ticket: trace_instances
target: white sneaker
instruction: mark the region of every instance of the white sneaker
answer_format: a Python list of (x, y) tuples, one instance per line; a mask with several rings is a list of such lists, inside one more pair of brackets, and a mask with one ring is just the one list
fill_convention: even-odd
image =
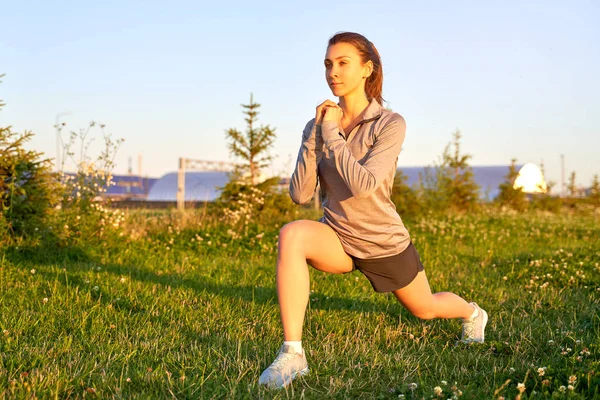
[(295, 352), (295, 351), (290, 345), (283, 345), (280, 350), (278, 356), (268, 368), (264, 370), (259, 379), (259, 385), (265, 385), (271, 388), (283, 388), (287, 386), (298, 376), (302, 376), (308, 374), (309, 370), (304, 350), (301, 354)]
[(479, 307), (475, 302), (469, 303), (474, 306), (478, 312), (478, 314), (475, 318), (463, 319), (462, 326), (462, 336), (461, 341), (464, 343), (473, 343), (471, 342), (484, 343), (485, 329), (488, 319), (488, 315), (486, 311)]

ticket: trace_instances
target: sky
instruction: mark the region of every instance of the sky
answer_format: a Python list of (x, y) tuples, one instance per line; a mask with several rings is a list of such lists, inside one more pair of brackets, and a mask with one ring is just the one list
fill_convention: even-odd
[[(0, 75), (0, 98), (6, 105), (0, 112), (0, 126), (11, 125), (15, 132), (33, 131), (34, 137), (27, 146), (53, 159), (57, 154), (56, 121), (66, 124), (62, 135), (85, 128), (91, 120), (103, 123), (114, 138), (124, 138), (116, 157), (115, 173), (126, 173), (131, 159), (134, 173), (138, 173), (138, 156), (142, 157), (142, 175), (156, 178), (177, 169), (179, 156), (201, 160), (232, 161), (225, 136), (227, 128), (246, 129), (241, 104), (249, 103), (251, 92), (260, 107), (259, 123), (275, 128), (277, 139), (270, 153), (276, 158), (267, 173), (286, 175), (292, 172), (305, 124), (314, 116), (315, 107), (326, 99), (335, 100), (325, 81), (323, 61), (328, 39), (338, 31), (354, 31), (365, 35), (379, 50), (383, 62), (385, 106), (402, 115), (407, 123), (406, 137), (398, 166), (422, 166), (435, 164), (457, 128), (463, 133), (461, 151), (472, 156), (471, 165), (508, 165), (514, 157), (519, 164), (543, 162), (547, 180), (562, 184), (561, 154), (566, 178), (574, 171), (578, 185), (589, 186), (594, 174), (600, 174), (600, 3), (595, 1), (375, 1), (210, 1), (26, 1), (0, 2)], [(103, 139), (99, 130), (92, 130), (89, 155), (97, 155)]]

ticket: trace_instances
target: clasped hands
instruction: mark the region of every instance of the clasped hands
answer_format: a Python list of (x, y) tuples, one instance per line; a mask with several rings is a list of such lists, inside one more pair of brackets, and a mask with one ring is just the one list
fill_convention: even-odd
[(320, 126), (323, 122), (327, 122), (331, 121), (336, 122), (341, 131), (341, 121), (343, 116), (343, 112), (341, 108), (335, 102), (330, 100), (326, 100), (318, 106), (317, 105), (316, 111), (315, 124)]
[(317, 106), (316, 110), (315, 125), (320, 127), (323, 123), (328, 122), (335, 122), (338, 128), (336, 132), (335, 131), (335, 136), (330, 136), (334, 134), (331, 130), (321, 131), (322, 139), (328, 141), (326, 135), (329, 136), (329, 140), (335, 139), (333, 138), (338, 136), (339, 132), (342, 132), (342, 124), (343, 112), (340, 106), (339, 106), (334, 102), (330, 100), (326, 100), (318, 106)]

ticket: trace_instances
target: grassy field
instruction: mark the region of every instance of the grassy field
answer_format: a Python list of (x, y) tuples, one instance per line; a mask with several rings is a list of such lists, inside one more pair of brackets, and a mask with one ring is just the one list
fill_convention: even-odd
[(0, 398), (363, 398), (367, 399), (418, 398), (514, 398), (522, 391), (521, 398), (600, 398), (600, 215), (559, 215), (539, 213), (516, 214), (489, 210), (473, 215), (439, 217), (427, 216), (407, 223), (434, 291), (450, 290), (479, 303), (490, 315), (485, 344), (457, 345), (461, 324), (455, 320), (422, 321), (410, 315), (389, 295), (375, 294), (360, 272), (339, 276), (311, 271), (311, 296), (303, 340), (312, 372), (286, 390), (270, 391), (256, 385), (261, 372), (274, 358), (282, 341), (274, 279), (277, 234), (282, 222), (258, 223), (231, 230), (201, 210), (187, 215), (129, 212), (123, 237), (64, 249), (26, 242), (0, 248)]

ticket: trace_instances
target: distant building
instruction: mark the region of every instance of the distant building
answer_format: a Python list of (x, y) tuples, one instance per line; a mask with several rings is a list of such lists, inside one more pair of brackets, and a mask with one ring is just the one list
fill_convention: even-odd
[[(134, 176), (127, 176), (117, 175), (113, 176), (114, 185), (110, 187), (104, 197), (123, 199), (145, 200), (153, 202), (175, 202), (177, 197), (178, 172), (172, 172), (164, 175), (160, 178), (142, 178)], [(220, 196), (221, 188), (225, 186), (229, 180), (228, 172), (216, 171), (186, 171), (185, 176), (185, 202), (213, 202)], [(471, 166), (475, 182), (480, 186), (480, 198), (486, 200), (493, 200), (499, 194), (499, 185), (504, 182), (510, 166)], [(434, 167), (401, 167), (397, 168), (407, 177), (406, 184), (412, 187), (418, 185), (421, 176), (425, 176), (428, 170), (432, 175), (435, 171)], [(278, 185), (279, 190), (286, 191), (289, 184), (289, 177), (283, 177)], [(530, 171), (532, 167), (524, 168), (526, 166), (516, 166), (521, 171)]]
[[(211, 202), (216, 200), (220, 196), (221, 188), (226, 185), (229, 180), (228, 173), (219, 171), (189, 171), (185, 173), (185, 202)], [(177, 200), (178, 180), (178, 172), (174, 172), (166, 174), (156, 181), (151, 188), (148, 194), (147, 201), (154, 201), (173, 202)]]
[(534, 164), (528, 163), (523, 166), (519, 171), (514, 183), (514, 188), (516, 189), (520, 188), (525, 193), (532, 194), (547, 193), (547, 185), (541, 169)]
[[(471, 166), (475, 183), (480, 187), (480, 198), (484, 200), (492, 200), (499, 195), (499, 185), (504, 182), (509, 170), (509, 165), (504, 166)], [(398, 167), (398, 170), (402, 172), (407, 178), (406, 182), (407, 186), (416, 187), (422, 178), (423, 180), (427, 173), (435, 174), (435, 167)]]
[(128, 175), (113, 175), (112, 179), (113, 183), (101, 197), (122, 200), (131, 199), (146, 199), (150, 189), (158, 179), (154, 178), (143, 177)]

